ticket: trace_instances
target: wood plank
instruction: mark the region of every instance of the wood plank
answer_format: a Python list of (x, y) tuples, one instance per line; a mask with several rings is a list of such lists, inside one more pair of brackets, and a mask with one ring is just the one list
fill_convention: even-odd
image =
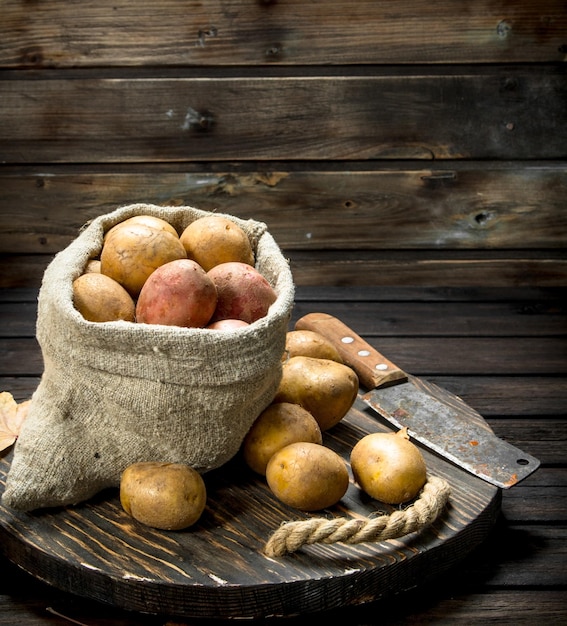
[[(447, 336), (465, 334), (471, 337), (480, 336), (507, 337), (534, 336), (567, 336), (567, 305), (561, 300), (514, 305), (503, 303), (475, 303), (474, 308), (467, 302), (446, 303), (412, 302), (401, 308), (397, 302), (386, 302), (368, 303), (364, 308), (347, 303), (332, 303), (332, 314), (341, 319), (348, 319), (350, 326), (356, 329), (359, 334), (383, 336), (403, 335), (408, 336)], [(37, 314), (37, 302), (0, 302), (0, 337), (34, 336)], [(329, 312), (329, 303), (321, 303), (316, 310), (313, 303), (295, 302), (293, 313), (293, 322), (303, 315), (312, 312)]]
[(5, 303), (20, 303), (29, 304), (37, 301), (39, 289), (33, 288), (24, 288), (2, 289), (0, 287), (0, 302)]
[(286, 250), (296, 284), (303, 286), (354, 286), (381, 285), (385, 286), (462, 287), (484, 286), (489, 287), (567, 287), (567, 266), (566, 251), (496, 251), (484, 250), (475, 252), (457, 251), (379, 251), (323, 250), (310, 252)]
[(522, 376), (527, 375), (564, 375), (567, 371), (567, 365), (563, 343), (554, 338), (478, 338), (457, 337), (443, 339), (443, 349), (439, 350), (440, 338), (370, 338), (369, 342), (381, 351), (385, 356), (410, 373), (425, 377), (442, 374), (483, 375), (497, 375), (501, 374)]
[(367, 303), (363, 306), (346, 302), (334, 303), (320, 303), (317, 309), (315, 303), (297, 301), (294, 306), (292, 319), (294, 323), (300, 317), (312, 312), (328, 312), (345, 321), (361, 335), (384, 337), (400, 335), (409, 336), (445, 336), (466, 335), (470, 338), (492, 336), (496, 337), (547, 336), (554, 335), (559, 337), (567, 334), (567, 309), (561, 301), (515, 305), (507, 303), (475, 303), (473, 307), (468, 302), (446, 303), (411, 302), (402, 307), (396, 302), (385, 302)]
[[(567, 380), (561, 377), (538, 377), (526, 376), (521, 378), (501, 374), (497, 376), (429, 376), (429, 380), (449, 390), (476, 408), (486, 417), (500, 417), (521, 415), (538, 418), (537, 422), (539, 425), (541, 416), (564, 416), (567, 412)], [(506, 424), (502, 427), (507, 428)]]
[(552, 468), (540, 467), (536, 472), (514, 487), (503, 494), (502, 511), (507, 521), (512, 524), (523, 523), (549, 523), (563, 524), (567, 523), (567, 468)]
[(563, 248), (567, 246), (567, 217), (564, 210), (564, 189), (567, 184), (567, 163), (494, 162), (478, 163), (452, 161), (442, 165), (403, 164), (396, 168), (355, 164), (363, 169), (319, 170), (308, 164), (267, 164), (256, 170), (242, 164), (237, 170), (205, 166), (196, 171), (177, 171), (141, 166), (132, 172), (73, 171), (72, 167), (30, 168), (0, 168), (0, 249), (5, 253), (55, 253), (67, 245), (86, 222), (119, 206), (145, 200), (158, 205), (190, 205), (266, 222), (281, 248), (298, 250), (339, 249), (522, 249)]
[(123, 1), (101, 0), (84, 12), (73, 11), (73, 6), (63, 0), (50, 2), (49, 7), (40, 4), (30, 13), (22, 0), (10, 0), (3, 3), (1, 65), (8, 67), (42, 67), (174, 65), (344, 64), (349, 63), (442, 63), (512, 61), (538, 62), (563, 61), (566, 25), (564, 5), (560, 0), (526, 1), (510, 3), (479, 0), (464, 11), (459, 0), (443, 0), (432, 5), (425, 0), (417, 0), (408, 5), (391, 0), (376, 3), (371, 0), (362, 0), (348, 6), (348, 28), (345, 24), (345, 4), (339, 0), (242, 3), (234, 0), (187, 4), (169, 0), (157, 3), (144, 0), (133, 4)]
[[(452, 623), (467, 625), (475, 622), (482, 623), (492, 622), (505, 624), (507, 622), (516, 625), (532, 625), (540, 620), (547, 621), (558, 625), (565, 618), (565, 610), (564, 591), (546, 591), (523, 589), (519, 591), (495, 591), (489, 594), (462, 594), (445, 599), (437, 604), (428, 613), (426, 619), (431, 622), (442, 620), (444, 616), (449, 615)], [(417, 611), (410, 611), (417, 616)]]
[(30, 377), (8, 376), (0, 376), (0, 391), (5, 391), (11, 393), (16, 402), (22, 402), (31, 398), (32, 394), (36, 390), (40, 380), (40, 376)]
[[(482, 590), (479, 584), (478, 589), (471, 590), (464, 584), (460, 587), (452, 582), (448, 575), (436, 589), (432, 584), (426, 591), (417, 591), (402, 602), (400, 599), (385, 606), (374, 607), (374, 614), (369, 606), (353, 614), (352, 611), (335, 613), (337, 620), (343, 618), (353, 620), (349, 623), (369, 623), (379, 610), (380, 622), (389, 626), (405, 626), (409, 624), (439, 624), (448, 623), (458, 626), (469, 626), (473, 624), (514, 624), (514, 626), (532, 626), (542, 620), (552, 624), (562, 624), (565, 616), (565, 591), (539, 588), (535, 589), (505, 590), (498, 589)], [(454, 569), (453, 576), (457, 575)], [(306, 619), (303, 624), (308, 624)]]
[[(476, 302), (507, 302), (528, 314), (532, 311), (536, 312), (547, 306), (546, 302), (555, 301), (562, 303), (565, 299), (565, 290), (561, 288), (510, 287), (505, 289), (488, 287), (456, 288), (439, 287), (433, 288), (416, 286), (400, 287), (379, 287), (367, 285), (363, 287), (336, 287), (314, 286), (308, 287), (296, 286), (295, 302), (310, 302), (319, 309), (346, 300), (355, 301), (364, 307), (369, 301), (374, 305), (381, 302), (467, 302), (473, 308)], [(36, 302), (40, 289), (33, 287), (27, 288), (0, 288), (0, 302)]]
[[(434, 251), (401, 252), (397, 251), (379, 252), (328, 251), (306, 252), (283, 250), (290, 261), (295, 284), (304, 287), (369, 287), (373, 286), (396, 287), (413, 287), (451, 289), (484, 287), (501, 288), (517, 287), (534, 289), (551, 288), (565, 288), (567, 284), (567, 251), (512, 251), (500, 254), (496, 252), (460, 253), (449, 251), (444, 254)], [(54, 255), (0, 255), (0, 288), (39, 288), (45, 269)]]
[[(520, 417), (500, 415), (496, 417), (488, 416), (487, 420), (492, 430), (504, 438), (506, 431), (513, 434), (515, 445), (521, 447), (526, 444), (533, 446), (538, 446), (538, 454), (547, 465), (556, 467), (566, 463), (558, 459), (565, 456), (567, 437), (567, 416), (565, 412), (565, 404), (559, 404), (556, 411), (547, 412), (543, 410), (537, 415), (532, 416), (527, 412), (522, 412)], [(523, 405), (521, 398), (517, 405)], [(548, 380), (553, 383), (553, 377)]]
[(0, 376), (32, 376), (36, 377), (41, 375), (43, 371), (43, 360), (39, 346), (35, 338), (21, 338), (19, 339), (0, 339), (0, 353), (3, 357), (0, 361)]
[(37, 302), (14, 302), (4, 303), (0, 302), (0, 336), (10, 337), (27, 336), (35, 336), (35, 327), (37, 319)]
[[(522, 411), (522, 419), (498, 419), (487, 417), (487, 421), (496, 435), (538, 458), (545, 468), (560, 468), (566, 465), (565, 451), (567, 447), (567, 420), (564, 414), (554, 419), (545, 417), (545, 409), (538, 415), (526, 418), (523, 415), (521, 398), (514, 406), (518, 411)], [(539, 502), (534, 491), (534, 502)], [(564, 410), (565, 404), (558, 405)], [(526, 502), (531, 502), (531, 498), (526, 498)], [(557, 486), (556, 482), (551, 486)], [(558, 475), (564, 478), (563, 474)], [(536, 484), (531, 482), (526, 484)], [(563, 484), (567, 484), (564, 480)]]
[[(563, 343), (554, 338), (478, 338), (456, 337), (443, 339), (443, 351), (439, 350), (440, 341), (438, 337), (386, 338), (368, 338), (370, 343), (403, 369), (417, 376), (430, 377), (444, 375), (497, 375), (504, 373), (508, 376), (530, 376), (567, 375), (567, 367)], [(36, 338), (0, 338), (0, 352), (3, 357), (0, 363), (0, 376), (13, 375), (38, 376), (43, 370)]]
[(368, 342), (404, 370), (414, 375), (427, 378), (442, 375), (498, 375), (504, 373), (508, 376), (545, 375), (561, 375), (567, 373), (567, 365), (563, 343), (554, 338), (521, 338), (457, 337), (443, 338), (442, 343), (438, 337), (367, 337)]
[[(311, 302), (313, 306), (326, 306), (347, 300), (364, 307), (369, 302), (377, 303), (390, 301), (405, 302), (468, 302), (473, 308), (477, 302), (503, 302), (514, 303), (519, 307), (524, 306), (527, 315), (533, 306), (537, 310), (540, 302), (551, 300), (563, 301), (565, 297), (565, 288), (513, 287), (501, 288), (483, 286), (454, 288), (448, 287), (394, 286), (395, 287), (369, 285), (361, 286), (306, 286), (296, 285), (296, 302)], [(8, 298), (12, 290), (0, 289), (0, 298)], [(34, 297), (34, 288), (21, 291)]]
[(370, 76), (349, 75), (217, 78), (97, 78), (82, 77), (2, 81), (3, 114), (0, 118), (1, 156), (2, 163), (71, 163), (222, 160), (294, 159), (342, 160), (363, 159), (483, 159), (564, 158), (567, 135), (567, 77), (562, 67), (527, 66), (518, 68), (483, 68), (483, 72), (465, 71), (434, 75), (428, 70), (382, 75), (374, 70)]
[(39, 255), (6, 255), (0, 254), (0, 287), (3, 288), (27, 289), (31, 288), (38, 290), (41, 284), (44, 272), (47, 266), (54, 256), (53, 254)]
[[(534, 589), (482, 589), (480, 584), (474, 589), (459, 577), (459, 568), (452, 568), (451, 574), (434, 583), (411, 591), (404, 595), (403, 602), (399, 598), (360, 606), (317, 613), (320, 619), (326, 621), (332, 618), (355, 626), (373, 623), (379, 613), (381, 623), (390, 626), (405, 626), (409, 624), (442, 623), (449, 617), (452, 624), (467, 626), (476, 623), (496, 623), (532, 626), (540, 619), (546, 620), (551, 624), (561, 624), (565, 614), (565, 591), (561, 589), (550, 589), (540, 586)], [(2, 612), (0, 619), (1, 626), (67, 626), (71, 623), (98, 624), (108, 626), (163, 626), (165, 618), (128, 612), (98, 602), (82, 600), (78, 602), (72, 595), (56, 590), (24, 573), (7, 562), (0, 561), (5, 576), (1, 586), (5, 591), (0, 597)], [(308, 626), (313, 623), (313, 616), (300, 616), (285, 619), (288, 626)], [(202, 620), (183, 620), (185, 626), (205, 626)], [(207, 623), (217, 626), (226, 623), (209, 619)], [(269, 620), (258, 620), (254, 623), (265, 625)], [(172, 620), (166, 624), (178, 624), (180, 620)]]
[[(469, 563), (471, 568), (467, 567), (467, 577), (482, 581), (483, 586), (491, 588), (529, 587), (533, 588), (567, 586), (567, 571), (565, 567), (567, 560), (567, 527), (563, 525), (537, 525), (508, 524), (503, 518), (488, 539), (479, 550), (482, 557)], [(529, 562), (529, 567), (523, 566)]]

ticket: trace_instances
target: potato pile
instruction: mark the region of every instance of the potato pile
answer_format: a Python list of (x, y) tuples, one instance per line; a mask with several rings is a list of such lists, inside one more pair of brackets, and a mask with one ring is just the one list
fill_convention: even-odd
[[(241, 449), (244, 461), (255, 472), (265, 476), (268, 485), (276, 497), (286, 504), (303, 511), (317, 511), (334, 505), (345, 495), (349, 482), (348, 467), (342, 457), (323, 444), (323, 433), (339, 423), (353, 405), (359, 388), (359, 381), (355, 372), (343, 362), (335, 347), (324, 337), (317, 332), (297, 329), (287, 333), (281, 383), (271, 405), (256, 419), (244, 440)], [(372, 433), (360, 439), (351, 451), (350, 460), (354, 480), (363, 491), (373, 498), (388, 504), (401, 504), (414, 498), (426, 482), (426, 466), (420, 450), (410, 441), (406, 428), (394, 433)]]
[(249, 238), (237, 223), (221, 215), (206, 216), (196, 220), (179, 233), (166, 220), (150, 215), (139, 215), (128, 219), (114, 226), (105, 233), (100, 258), (90, 260), (83, 274), (73, 282), (73, 300), (75, 307), (86, 320), (93, 322), (123, 321), (197, 328), (230, 329), (245, 326), (266, 315), (277, 296), (269, 282), (254, 266), (254, 253)]
[(346, 464), (338, 454), (324, 445), (322, 433), (335, 425), (347, 414), (357, 395), (359, 383), (356, 373), (344, 363), (336, 350), (323, 336), (311, 331), (294, 330), (287, 333), (280, 385), (272, 402), (255, 421), (244, 439), (241, 449), (246, 464), (258, 474), (265, 476), (268, 485), (276, 497), (286, 504), (305, 511), (319, 510), (336, 504), (343, 496), (348, 488), (349, 476)]
[[(338, 503), (348, 490), (349, 474), (347, 463), (340, 455), (324, 444), (323, 433), (340, 422), (352, 406), (357, 395), (359, 383), (356, 373), (342, 362), (341, 357), (327, 339), (313, 331), (295, 330), (287, 333), (280, 386), (272, 402), (255, 420), (240, 446), (242, 459), (251, 470), (264, 477), (272, 493), (283, 503), (302, 511), (311, 512), (328, 508)], [(180, 530), (196, 524), (205, 509), (207, 495), (205, 481), (195, 470), (182, 464), (144, 462), (131, 465), (123, 472), (120, 488), (120, 500), (125, 511), (139, 522), (159, 529)], [(361, 438), (351, 450), (350, 463), (355, 483), (372, 498), (391, 505), (403, 504), (416, 497), (426, 481), (426, 466), (419, 448), (409, 441), (407, 428), (397, 432), (369, 434)]]

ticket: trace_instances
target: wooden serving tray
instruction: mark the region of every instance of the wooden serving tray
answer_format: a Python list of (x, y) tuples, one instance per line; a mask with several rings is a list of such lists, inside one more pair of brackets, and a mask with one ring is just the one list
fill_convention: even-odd
[[(269, 558), (262, 552), (268, 539), (283, 521), (336, 516), (367, 517), (392, 512), (392, 508), (366, 497), (352, 481), (344, 498), (333, 509), (312, 515), (285, 506), (272, 496), (264, 478), (253, 474), (238, 456), (220, 469), (205, 475), (208, 495), (207, 508), (198, 523), (186, 531), (168, 532), (148, 528), (131, 519), (121, 508), (117, 490), (109, 490), (80, 506), (21, 513), (0, 505), (0, 552), (25, 571), (59, 589), (129, 610), (182, 617), (245, 618), (298, 615), (377, 600), (413, 588), (454, 565), (485, 539), (500, 512), (501, 491), (423, 449), (429, 473), (447, 479), (452, 490), (448, 509), (426, 530), (382, 543), (311, 545), (283, 557)], [(348, 460), (353, 445), (367, 433), (391, 430), (358, 400), (343, 421), (325, 434), (323, 442)], [(11, 451), (0, 459), (0, 493), (4, 492), (5, 480), (12, 456)]]

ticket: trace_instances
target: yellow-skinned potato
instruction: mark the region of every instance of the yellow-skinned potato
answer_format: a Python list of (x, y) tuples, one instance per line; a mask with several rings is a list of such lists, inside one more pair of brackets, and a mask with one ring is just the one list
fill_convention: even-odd
[(185, 250), (178, 237), (165, 230), (160, 230), (141, 224), (134, 223), (129, 225), (124, 225), (104, 242), (100, 256), (102, 273), (111, 277), (123, 286), (133, 298), (137, 298), (146, 280), (154, 270), (168, 262), (180, 259), (186, 258)]
[(305, 330), (291, 330), (286, 335), (286, 342), (283, 360), (296, 356), (307, 356), (315, 358), (327, 359), (342, 363), (342, 358), (333, 344), (323, 336), (315, 331)]
[(141, 224), (153, 228), (167, 231), (178, 238), (178, 234), (174, 227), (165, 220), (156, 216), (148, 215), (137, 215), (118, 223), (106, 232), (104, 238), (105, 241), (114, 234), (121, 228), (125, 226), (130, 226), (134, 224)]
[(196, 470), (185, 464), (160, 462), (139, 462), (128, 466), (122, 474), (120, 484), (120, 502), (126, 512), (142, 524), (164, 530), (179, 530), (187, 528), (197, 522), (205, 508), (207, 496), (205, 484), (202, 477)]
[(406, 427), (396, 432), (368, 434), (358, 441), (351, 451), (350, 461), (355, 480), (366, 493), (377, 500), (390, 504), (401, 504), (414, 498), (425, 484), (427, 475), (426, 464), (419, 448), (410, 441)]
[(195, 260), (207, 271), (218, 265), (228, 262), (241, 262), (254, 266), (254, 253), (249, 238), (239, 225), (228, 218), (218, 215), (210, 215), (198, 219), (188, 225), (180, 235), (180, 239), (186, 250), (188, 258)]
[(282, 366), (282, 378), (278, 389), (274, 398), (274, 402), (288, 402), (298, 404), (311, 413), (318, 423), (322, 431), (326, 431), (338, 423), (347, 413), (356, 399), (359, 387), (359, 379), (355, 372), (348, 366), (329, 359), (323, 359), (301, 356), (296, 356), (285, 361)]
[(100, 273), (100, 260), (98, 259), (90, 259), (87, 263), (84, 270), (84, 273)]
[(266, 479), (269, 487), (276, 497), (289, 506), (305, 511), (314, 511), (324, 509), (334, 505), (343, 497), (347, 490), (349, 482), (348, 470), (345, 462), (338, 454), (329, 448), (319, 444), (306, 442), (297, 442), (284, 447), (274, 454), (268, 463), (266, 470)]
[(73, 281), (73, 304), (85, 319), (92, 322), (102, 322), (123, 320), (131, 322), (135, 322), (135, 303), (126, 290), (118, 283), (106, 275), (95, 272), (84, 273)]
[(251, 469), (261, 475), (265, 475), (267, 464), (271, 457), (279, 450), (287, 445), (296, 442), (303, 441), (322, 444), (322, 435), (318, 423), (310, 413), (297, 404), (283, 402), (270, 404), (257, 418), (248, 432), (241, 447), (244, 460)]

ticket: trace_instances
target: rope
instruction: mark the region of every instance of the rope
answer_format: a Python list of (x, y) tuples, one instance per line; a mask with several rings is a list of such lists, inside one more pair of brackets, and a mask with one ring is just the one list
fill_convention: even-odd
[(450, 486), (443, 478), (430, 476), (422, 489), (418, 499), (408, 508), (367, 520), (360, 519), (338, 518), (331, 519), (317, 518), (292, 522), (285, 522), (271, 536), (265, 546), (265, 555), (272, 557), (278, 557), (296, 551), (305, 545), (320, 543), (328, 544), (337, 543), (356, 544), (366, 542), (377, 542), (397, 538), (423, 529), (435, 521), (446, 505), (450, 494)]

